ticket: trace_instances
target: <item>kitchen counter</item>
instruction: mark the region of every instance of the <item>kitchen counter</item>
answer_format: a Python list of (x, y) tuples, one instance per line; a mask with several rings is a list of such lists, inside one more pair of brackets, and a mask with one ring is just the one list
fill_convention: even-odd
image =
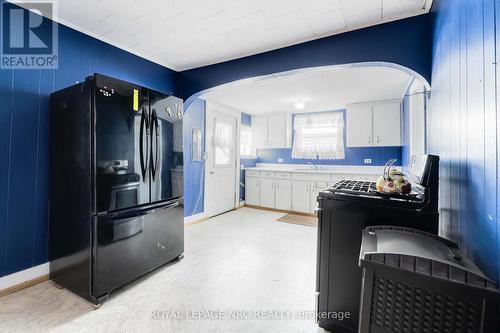
[[(344, 166), (346, 165), (338, 166), (323, 166), (315, 169), (310, 166), (302, 165), (283, 165), (281, 164), (276, 166), (272, 165), (259, 165), (255, 167), (247, 167), (243, 170), (261, 171), (282, 172), (303, 173), (326, 174), (345, 174), (368, 175), (382, 175), (384, 167), (382, 166)], [(395, 168), (400, 169), (400, 166)]]

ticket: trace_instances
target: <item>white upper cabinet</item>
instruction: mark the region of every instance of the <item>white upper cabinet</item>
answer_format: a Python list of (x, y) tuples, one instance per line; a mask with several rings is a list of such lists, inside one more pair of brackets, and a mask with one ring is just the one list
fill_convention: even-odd
[(252, 115), (252, 143), (254, 148), (257, 149), (268, 148), (268, 135), (267, 137), (268, 129), (268, 121), (267, 116), (259, 115)]
[(286, 139), (287, 135), (286, 122), (286, 114), (282, 113), (277, 114), (270, 114), (268, 117), (268, 148), (282, 148), (286, 147)]
[(372, 143), (372, 104), (361, 103), (358, 104), (347, 105), (346, 118), (346, 136), (347, 140), (346, 147), (361, 147), (370, 146)]
[(389, 101), (351, 104), (347, 106), (346, 117), (346, 125), (347, 147), (389, 146), (401, 146), (401, 104), (399, 100), (392, 100)]
[(252, 116), (252, 138), (254, 149), (271, 148), (287, 148), (291, 147), (291, 114), (285, 113), (271, 113), (273, 114), (255, 115)]
[(398, 102), (382, 103), (373, 105), (373, 145), (378, 146), (401, 146), (401, 108), (399, 100)]

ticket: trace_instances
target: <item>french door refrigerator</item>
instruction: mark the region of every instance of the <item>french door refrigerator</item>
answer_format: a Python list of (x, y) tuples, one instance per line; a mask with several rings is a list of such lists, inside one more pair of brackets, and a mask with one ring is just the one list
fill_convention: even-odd
[(100, 304), (110, 292), (183, 255), (184, 249), (183, 199), (182, 99), (99, 74), (95, 74), (82, 82), (51, 94), (51, 173), (49, 239), (50, 279), (95, 304)]

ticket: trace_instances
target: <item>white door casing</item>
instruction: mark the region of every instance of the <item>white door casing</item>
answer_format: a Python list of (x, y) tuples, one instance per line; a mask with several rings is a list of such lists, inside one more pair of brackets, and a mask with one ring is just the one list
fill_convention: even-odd
[(239, 160), (238, 137), (238, 117), (235, 115), (219, 111), (217, 105), (213, 103), (207, 103), (206, 116), (206, 153), (207, 159), (205, 165), (205, 185), (204, 206), (205, 213), (209, 216), (214, 216), (226, 212), (235, 208), (237, 199), (239, 202), (239, 194), (236, 193), (237, 175), (236, 169), (239, 165), (236, 160)]

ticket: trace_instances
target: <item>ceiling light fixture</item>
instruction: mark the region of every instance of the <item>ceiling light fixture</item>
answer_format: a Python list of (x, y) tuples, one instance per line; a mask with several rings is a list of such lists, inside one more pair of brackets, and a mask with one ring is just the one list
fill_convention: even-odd
[(297, 101), (294, 103), (294, 107), (298, 110), (303, 110), (305, 107), (305, 102), (303, 101)]

